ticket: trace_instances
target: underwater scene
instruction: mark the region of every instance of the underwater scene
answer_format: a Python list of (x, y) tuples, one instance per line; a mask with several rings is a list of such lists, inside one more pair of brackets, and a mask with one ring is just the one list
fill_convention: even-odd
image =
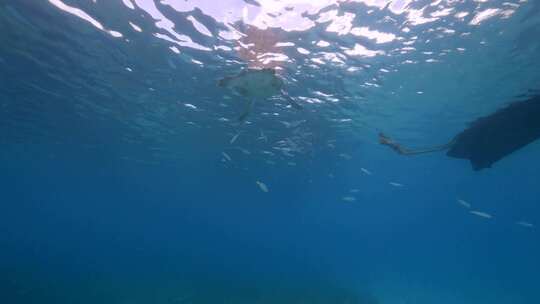
[(271, 304), (540, 304), (540, 0), (0, 0), (0, 304), (85, 304)]

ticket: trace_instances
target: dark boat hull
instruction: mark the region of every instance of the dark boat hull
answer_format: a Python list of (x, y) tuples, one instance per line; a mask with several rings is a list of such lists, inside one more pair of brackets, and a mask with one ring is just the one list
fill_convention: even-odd
[(456, 136), (452, 145), (446, 154), (453, 158), (469, 159), (474, 170), (479, 170), (490, 167), (494, 163), (517, 150), (540, 138), (540, 96), (535, 96), (526, 100), (515, 102), (504, 108), (488, 116), (480, 118), (472, 123), (469, 127)]

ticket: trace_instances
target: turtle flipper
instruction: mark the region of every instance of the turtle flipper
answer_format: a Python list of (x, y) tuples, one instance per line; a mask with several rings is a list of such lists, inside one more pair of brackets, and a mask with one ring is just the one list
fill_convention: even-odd
[(254, 100), (249, 100), (246, 105), (246, 107), (243, 113), (239, 116), (238, 121), (242, 122), (245, 121), (245, 120), (250, 113), (254, 103)]
[(285, 90), (281, 90), (282, 95), (283, 95), (291, 107), (295, 108), (297, 110), (301, 110), (304, 108), (299, 104), (292, 98), (289, 95)]
[(293, 99), (289, 97), (287, 99), (289, 104), (294, 108), (297, 110), (301, 110), (304, 108)]

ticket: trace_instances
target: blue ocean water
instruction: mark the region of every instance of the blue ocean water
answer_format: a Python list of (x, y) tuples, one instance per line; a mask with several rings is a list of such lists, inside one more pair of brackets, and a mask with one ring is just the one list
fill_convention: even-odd
[[(2, 0), (0, 6), (0, 303), (340, 303), (363, 304), (540, 303), (540, 249), (539, 164), (540, 142), (533, 142), (495, 163), (493, 167), (475, 172), (467, 160), (449, 158), (443, 152), (414, 156), (401, 156), (378, 142), (379, 131), (408, 146), (421, 147), (444, 144), (478, 118), (537, 93), (540, 88), (540, 1), (438, 0), (434, 1), (392, 0), (198, 0)], [(242, 71), (271, 67), (285, 84), (273, 97), (261, 98), (239, 94), (219, 80), (241, 80)], [(254, 102), (245, 122), (237, 118)], [(257, 80), (257, 92), (269, 88)]]

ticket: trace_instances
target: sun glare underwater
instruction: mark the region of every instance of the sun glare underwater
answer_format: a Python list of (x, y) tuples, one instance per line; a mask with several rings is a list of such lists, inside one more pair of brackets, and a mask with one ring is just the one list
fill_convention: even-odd
[(0, 0), (0, 303), (208, 304), (212, 303), (455, 304), (540, 304), (540, 68), (540, 0)]

